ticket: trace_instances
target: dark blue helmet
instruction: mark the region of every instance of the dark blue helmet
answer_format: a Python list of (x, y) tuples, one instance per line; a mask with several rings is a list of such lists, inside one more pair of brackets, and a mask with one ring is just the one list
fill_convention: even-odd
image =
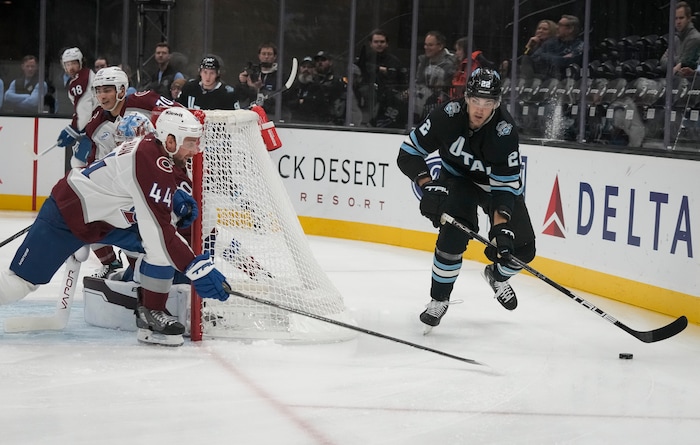
[(467, 97), (474, 97), (498, 100), (500, 100), (501, 90), (501, 82), (500, 75), (494, 70), (487, 68), (478, 68), (473, 71), (467, 83), (467, 86), (465, 92)]
[(202, 59), (202, 60), (200, 64), (200, 69), (213, 69), (217, 71), (217, 73), (220, 69), (220, 64), (217, 58), (212, 56), (207, 56)]

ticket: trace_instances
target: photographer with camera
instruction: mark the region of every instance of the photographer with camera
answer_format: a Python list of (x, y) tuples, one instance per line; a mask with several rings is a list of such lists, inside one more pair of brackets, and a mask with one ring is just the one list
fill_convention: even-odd
[(258, 64), (249, 61), (244, 69), (239, 75), (239, 81), (244, 84), (254, 89), (257, 94), (255, 101), (256, 104), (262, 106), (265, 111), (268, 115), (273, 115), (275, 111), (275, 98), (270, 96), (277, 91), (277, 72), (278, 66), (276, 62), (277, 58), (277, 46), (271, 42), (264, 42), (259, 45), (258, 50)]
[(255, 99), (255, 90), (244, 84), (234, 87), (221, 81), (221, 64), (217, 57), (209, 55), (203, 58), (200, 64), (199, 78), (192, 79), (183, 86), (180, 96), (177, 98), (177, 102), (190, 109), (239, 109), (247, 107), (250, 102)]

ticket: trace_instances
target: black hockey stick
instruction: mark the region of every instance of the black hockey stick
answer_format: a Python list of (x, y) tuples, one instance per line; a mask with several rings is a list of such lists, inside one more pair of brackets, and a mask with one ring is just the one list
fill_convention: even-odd
[(0, 247), (2, 247), (9, 243), (18, 238), (24, 234), (29, 231), (32, 226), (33, 225), (29, 225), (29, 226), (23, 229), (0, 243)]
[(229, 294), (259, 303), (318, 320), (352, 330), (399, 343), (447, 357), (474, 365), (487, 366), (486, 364), (479, 362), (475, 360), (454, 355), (438, 350), (423, 346), (397, 338), (393, 337), (374, 331), (349, 324), (311, 313), (275, 302), (244, 294), (233, 290), (225, 282), (224, 290)]
[[(687, 327), (688, 321), (686, 317), (682, 316), (667, 325), (660, 328), (649, 331), (639, 331), (632, 329), (586, 300), (574, 294), (569, 290), (547, 277), (530, 266), (526, 263), (511, 255), (510, 260), (541, 280), (563, 293), (567, 296), (616, 326), (645, 343), (651, 343), (667, 339), (681, 332)], [(485, 245), (489, 246), (496, 247), (494, 244), (455, 219), (447, 213), (443, 213), (441, 219), (442, 224), (449, 223)]]

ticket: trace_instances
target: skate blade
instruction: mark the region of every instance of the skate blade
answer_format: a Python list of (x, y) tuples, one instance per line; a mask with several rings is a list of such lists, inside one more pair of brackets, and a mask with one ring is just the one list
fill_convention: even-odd
[(142, 343), (147, 344), (152, 344), (165, 346), (174, 347), (180, 346), (184, 344), (184, 340), (182, 335), (167, 335), (156, 333), (152, 331), (147, 329), (139, 328), (137, 334), (137, 340)]
[(429, 325), (424, 325), (423, 332), (423, 334), (424, 336), (430, 334), (434, 327)]

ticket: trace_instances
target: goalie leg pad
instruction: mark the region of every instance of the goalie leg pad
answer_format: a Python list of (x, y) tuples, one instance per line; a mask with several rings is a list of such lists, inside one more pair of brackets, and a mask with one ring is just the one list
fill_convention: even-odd
[[(139, 284), (132, 281), (125, 281), (107, 280), (86, 276), (83, 281), (84, 313), (85, 320), (88, 324), (99, 327), (129, 331), (137, 331), (134, 319), (134, 311), (137, 305), (137, 295)], [(178, 317), (178, 321), (189, 328), (188, 315), (189, 311), (190, 285), (172, 285), (166, 306), (168, 311)]]

